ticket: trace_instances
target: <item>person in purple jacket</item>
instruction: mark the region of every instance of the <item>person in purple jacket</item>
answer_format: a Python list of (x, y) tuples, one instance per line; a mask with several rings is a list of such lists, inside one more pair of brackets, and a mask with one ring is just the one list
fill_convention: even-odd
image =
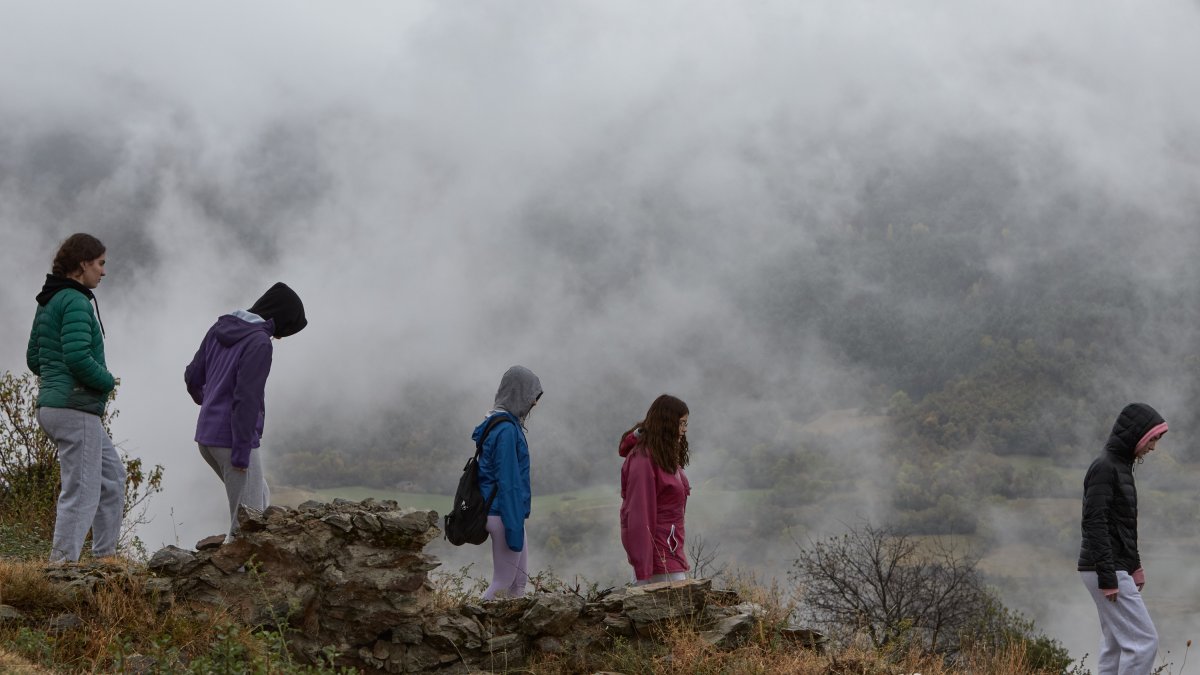
[(269, 504), (269, 490), (264, 477), (259, 453), (251, 451), (259, 447), (264, 427), (266, 382), (272, 363), (272, 338), (279, 339), (295, 334), (307, 325), (303, 305), (298, 295), (284, 283), (278, 282), (259, 298), (249, 310), (238, 310), (220, 317), (208, 331), (184, 375), (187, 391), (200, 408), (195, 437), (201, 455), (225, 485), (230, 514), (230, 527), (225, 541), (230, 542), (237, 532), (236, 512), (239, 504), (258, 510), (264, 510)]

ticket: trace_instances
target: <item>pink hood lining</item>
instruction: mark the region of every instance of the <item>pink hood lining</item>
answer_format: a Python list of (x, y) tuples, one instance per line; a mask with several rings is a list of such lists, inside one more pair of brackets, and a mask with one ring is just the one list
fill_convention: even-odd
[(1135, 454), (1145, 447), (1146, 444), (1153, 438), (1159, 435), (1164, 434), (1168, 431), (1168, 426), (1166, 422), (1163, 422), (1147, 431), (1145, 435), (1140, 439), (1135, 448)]

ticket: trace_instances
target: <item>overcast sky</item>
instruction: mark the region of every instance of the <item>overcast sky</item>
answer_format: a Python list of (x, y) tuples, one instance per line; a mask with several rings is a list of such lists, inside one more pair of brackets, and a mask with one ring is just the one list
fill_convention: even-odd
[[(539, 372), (548, 394), (538, 422), (543, 439), (564, 441), (598, 386), (628, 391), (628, 408), (598, 414), (632, 424), (661, 390), (681, 393), (694, 410), (767, 417), (826, 395), (853, 401), (859, 377), (834, 365), (818, 339), (800, 347), (801, 361), (780, 363), (770, 337), (754, 331), (733, 291), (745, 275), (872, 211), (871, 188), (885, 174), (914, 168), (970, 183), (957, 166), (940, 167), (949, 147), (994, 159), (1009, 190), (1006, 216), (1026, 243), (995, 254), (993, 271), (1019, 275), (1021, 259), (1114, 241), (1126, 248), (1135, 279), (1157, 287), (1196, 284), (1200, 95), (1194, 70), (1200, 59), (1200, 12), (1196, 3), (1059, 2), (618, 2), (566, 3), (0, 2), (0, 261), (8, 275), (0, 296), (0, 368), (21, 371), (35, 295), (58, 242), (73, 231), (91, 231), (107, 243), (109, 275), (98, 290), (110, 367), (122, 380), (115, 437), (126, 451), (167, 467), (167, 492), (155, 499), (155, 522), (142, 533), (150, 545), (190, 542), (220, 528), (222, 503), (191, 442), (195, 413), (180, 378), (205, 329), (219, 314), (248, 305), (276, 279), (290, 283), (306, 301), (310, 328), (278, 345), (268, 393), (268, 444), (273, 420), (299, 410), (310, 419), (331, 408), (369, 410), (432, 382), (464, 394), (463, 425), (481, 416), (505, 367), (520, 362)], [(1105, 225), (1092, 231), (1081, 217), (1053, 221), (1065, 195)], [(694, 437), (703, 438), (706, 416), (693, 414)]]

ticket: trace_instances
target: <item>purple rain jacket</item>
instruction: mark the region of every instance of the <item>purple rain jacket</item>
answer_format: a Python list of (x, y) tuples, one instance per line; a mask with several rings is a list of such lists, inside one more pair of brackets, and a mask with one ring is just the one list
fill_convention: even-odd
[(275, 327), (273, 319), (263, 320), (252, 313), (240, 311), (221, 316), (206, 334), (191, 363), (186, 367), (184, 377), (188, 392), (196, 403), (201, 406), (195, 437), (197, 443), (214, 447), (231, 448), (231, 462), (235, 467), (247, 468), (251, 449), (259, 447), (263, 429), (265, 413), (265, 384), (271, 368), (273, 348), (271, 338)]

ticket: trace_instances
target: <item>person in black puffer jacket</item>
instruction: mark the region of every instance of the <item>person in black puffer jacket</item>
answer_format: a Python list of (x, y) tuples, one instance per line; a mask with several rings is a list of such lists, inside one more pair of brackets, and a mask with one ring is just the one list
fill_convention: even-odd
[(1082, 514), (1082, 541), (1077, 569), (1097, 606), (1102, 632), (1102, 641), (1098, 659), (1098, 675), (1143, 675), (1151, 672), (1158, 645), (1157, 633), (1141, 596), (1145, 575), (1138, 550), (1137, 529), (1137, 497), (1132, 464), (1143, 461), (1168, 429), (1163, 417), (1148, 404), (1134, 403), (1126, 406), (1117, 418), (1103, 452), (1093, 462), (1085, 475)]

